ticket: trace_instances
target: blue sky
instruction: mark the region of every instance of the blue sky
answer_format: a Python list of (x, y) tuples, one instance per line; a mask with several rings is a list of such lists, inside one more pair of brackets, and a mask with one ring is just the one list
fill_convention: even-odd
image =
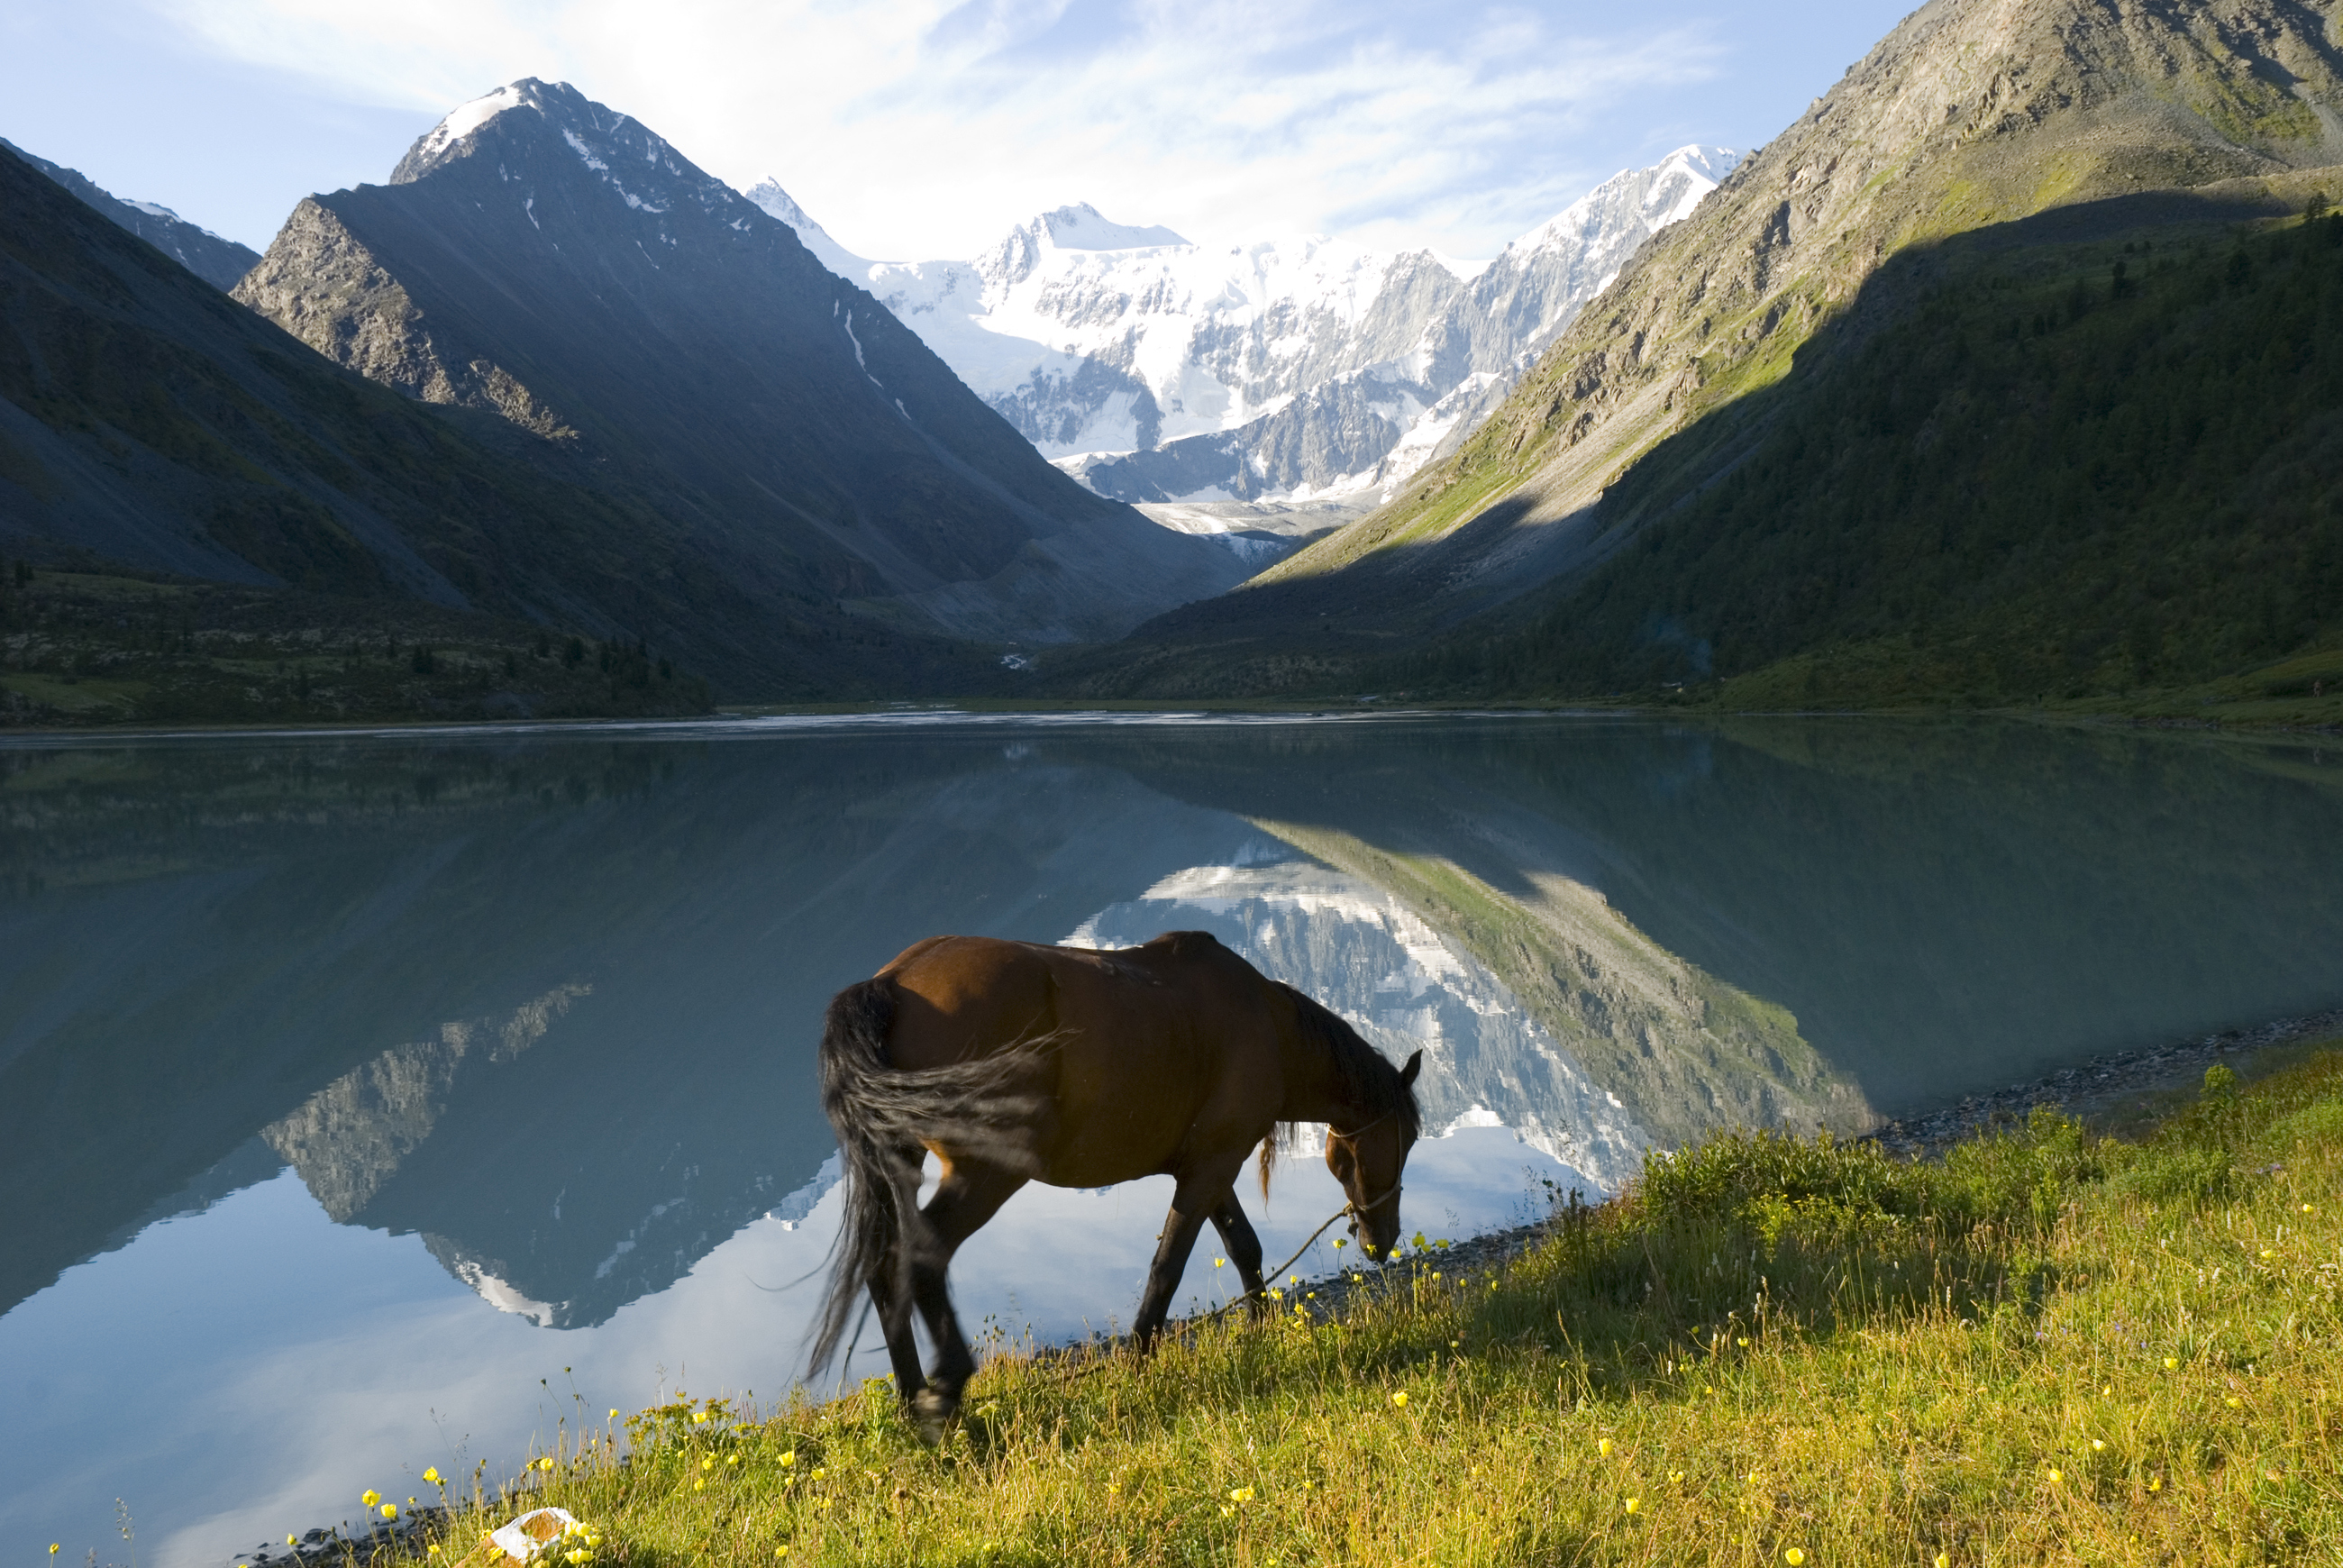
[(12, 0), (0, 15), (0, 136), (84, 172), (120, 196), (159, 202), (257, 249), (303, 194), (384, 179), (406, 146), (456, 104), (522, 75), (568, 80), (665, 136), (699, 164), (737, 186), (770, 173), (853, 251), (895, 260), (970, 256), (1030, 213), (1080, 199), (1128, 224), (1164, 223), (1193, 237), (1237, 239), (1322, 231), (1383, 246), (1426, 245), (1455, 256), (1488, 256), (1611, 174), (1694, 141), (1748, 149), (1786, 125), (1902, 17), (1906, 0), (1832, 0), (1806, 5), (1684, 3), (1464, 5), (1168, 0)]

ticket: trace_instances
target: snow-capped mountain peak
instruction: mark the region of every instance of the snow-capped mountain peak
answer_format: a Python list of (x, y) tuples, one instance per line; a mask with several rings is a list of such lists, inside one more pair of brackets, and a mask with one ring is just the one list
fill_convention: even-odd
[(500, 123), (511, 127), (507, 135), (527, 135), (538, 127), (513, 126), (508, 117), (529, 110), (588, 171), (631, 210), (654, 216), (668, 213), (680, 200), (713, 212), (749, 206), (738, 193), (699, 168), (670, 144), (631, 117), (593, 102), (569, 84), (523, 78), (458, 107), (414, 144), (390, 176), (392, 185), (413, 183), (444, 165), (473, 155)]
[(1624, 170), (1603, 183), (1556, 216), (1507, 246), (1508, 250), (1536, 250), (1574, 239), (1582, 243), (1595, 242), (1608, 226), (1616, 226), (1626, 210), (1633, 209), (1652, 232), (1682, 219), (1729, 173), (1741, 156), (1728, 149), (1691, 145), (1674, 150), (1650, 168)]
[(1187, 246), (1190, 242), (1168, 227), (1158, 226), (1135, 226), (1118, 224), (1107, 219), (1088, 203), (1076, 203), (1039, 216), (1026, 227), (1061, 249), (1107, 251)]
[(859, 284), (866, 284), (872, 263), (847, 250), (799, 205), (769, 173), (744, 191), (745, 197), (769, 216), (795, 229), (801, 242), (831, 271)]
[[(540, 85), (531, 78), (506, 85), (457, 107), (415, 144), (392, 177), (396, 184), (404, 173), (409, 180), (439, 162), (457, 145), (502, 112), (531, 104), (528, 89)], [(412, 173), (407, 173), (409, 165), (415, 166)]]
[(1017, 225), (983, 255), (970, 261), (873, 262), (847, 254), (769, 178), (749, 193), (763, 210), (789, 224), (824, 263), (870, 290), (1041, 451), (1101, 493), (1126, 501), (1302, 500), (1384, 492), (1465, 438), (1534, 358), (1652, 233), (1688, 213), (1739, 158), (1728, 149), (1692, 146), (1607, 181), (1486, 263), (1457, 262), (1422, 249), (1392, 255), (1323, 236), (1197, 244), (1165, 227), (1118, 225), (1084, 203), (1061, 207)]

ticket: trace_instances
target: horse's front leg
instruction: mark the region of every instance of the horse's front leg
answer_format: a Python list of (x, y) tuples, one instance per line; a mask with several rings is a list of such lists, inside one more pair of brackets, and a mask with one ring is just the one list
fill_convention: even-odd
[(1137, 1348), (1143, 1353), (1151, 1348), (1166, 1320), (1175, 1292), (1202, 1224), (1229, 1195), (1235, 1173), (1235, 1163), (1224, 1170), (1215, 1168), (1211, 1173), (1181, 1175), (1155, 1255), (1132, 1331)]
[(1251, 1315), (1257, 1319), (1266, 1314), (1267, 1306), (1262, 1266), (1263, 1254), (1261, 1242), (1234, 1194), (1234, 1186), (1212, 1212), (1211, 1219), (1236, 1268), (1249, 1298)]
[(921, 1234), (912, 1245), (909, 1270), (910, 1289), (937, 1350), (937, 1365), (911, 1402), (921, 1438), (932, 1445), (941, 1441), (945, 1427), (960, 1408), (963, 1390), (977, 1366), (950, 1301), (947, 1277), (949, 1265), (959, 1246), (987, 1221), (1028, 1179), (1020, 1173), (978, 1164), (947, 1162), (937, 1190), (921, 1211)]

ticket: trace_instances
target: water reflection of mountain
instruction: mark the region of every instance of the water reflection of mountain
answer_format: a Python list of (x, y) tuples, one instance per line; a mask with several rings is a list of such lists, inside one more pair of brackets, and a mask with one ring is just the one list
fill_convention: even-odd
[[(1124, 765), (1166, 795), (1243, 814), (1400, 896), (1448, 938), (1476, 952), (1537, 1012), (1544, 966), (1571, 990), (1574, 923), (1606, 908), (1664, 956), (1790, 1017), (1815, 1056), (1767, 1060), (1762, 1026), (1744, 1050), (1660, 1078), (1642, 1100), (1633, 1040), (1611, 1060), (1574, 1043), (1591, 1077), (1620, 1093), (1656, 1138), (1690, 1111), (1684, 1096), (1720, 1092), (1715, 1116), (1758, 1115), (1778, 1085), (1813, 1114), (1860, 1101), (1885, 1114), (1946, 1101), (2097, 1053), (2333, 1006), (2343, 1000), (2343, 755), (2314, 748), (1992, 723), (1754, 720), (1725, 728), (1533, 720), (1473, 726), (1433, 721), (1292, 729), (1263, 741), (1202, 732), (1156, 739)], [(1516, 945), (1510, 910), (1534, 918), (1549, 934)]]
[(1206, 929), (1268, 972), (1288, 980), (1339, 1010), (1390, 1057), (1423, 1049), (1426, 1066), (1417, 1088), (1432, 1133), (1460, 1125), (1502, 1124), (1578, 1172), (1598, 1190), (1613, 1189), (1638, 1166), (1650, 1140), (1617, 1098), (1590, 1080), (1566, 1050), (1489, 969), (1433, 929), (1392, 894), (1354, 876), (1297, 857), (1267, 864), (1196, 867), (1165, 879), (1136, 900), (1103, 910), (1068, 938), (1078, 946), (1129, 946), (1165, 929)]
[(0, 749), (0, 1174), (12, 1199), (0, 1303), (23, 1299), (75, 1260), (289, 1161), (335, 1219), (424, 1235), (435, 1256), (488, 1300), (544, 1323), (588, 1324), (672, 1281), (756, 1214), (804, 1214), (831, 1147), (811, 1089), (814, 1030), (830, 992), (933, 931), (1140, 940), (1166, 925), (1206, 924), (1366, 1022), (1392, 1050), (1432, 1040), (1437, 1114), (1491, 1113), (1605, 1181), (1643, 1146), (1722, 1121), (1838, 1121), (2031, 1072), (2051, 1060), (2342, 1000), (2343, 879), (2334, 875), (2343, 803), (2314, 762), (2288, 774), (2192, 747), (2002, 729), (1785, 726), (1715, 732), (1529, 721), (738, 739), (538, 738)]
[(831, 1143), (812, 1091), (813, 1036), (829, 993), (935, 930), (1050, 936), (1178, 868), (1233, 854), (1260, 835), (1239, 819), (1164, 800), (1115, 771), (1039, 763), (995, 740), (877, 738), (767, 746), (592, 740), (107, 749), (8, 754), (0, 863), (0, 1170), (14, 1203), (0, 1302), (21, 1300), (264, 1131), (337, 1220), (427, 1234), (436, 1255), (486, 1294), (554, 1322), (589, 1323), (672, 1280), (741, 1224), (815, 1180)]

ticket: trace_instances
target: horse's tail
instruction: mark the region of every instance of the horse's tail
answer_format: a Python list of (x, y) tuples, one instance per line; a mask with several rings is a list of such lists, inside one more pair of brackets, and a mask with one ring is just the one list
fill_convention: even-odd
[(1031, 1173), (1035, 1170), (1038, 1122), (1047, 1105), (1030, 1070), (1037, 1056), (1056, 1043), (1046, 1035), (971, 1061), (920, 1070), (898, 1070), (890, 1063), (887, 1041), (898, 1002), (892, 980), (881, 976), (845, 988), (830, 1003), (819, 1054), (821, 1101), (840, 1145), (844, 1221), (833, 1251), (831, 1275), (810, 1355), (816, 1375), (831, 1362), (860, 1295), (874, 1281), (884, 1281), (891, 1296), (908, 1289), (909, 1231), (919, 1221), (916, 1203), (925, 1143), (947, 1142), (957, 1158), (978, 1158)]
[(831, 1279), (815, 1337), (809, 1371), (817, 1376), (832, 1361), (859, 1293), (875, 1278), (900, 1281), (903, 1224), (917, 1194), (918, 1165), (887, 1133), (870, 1091), (876, 1075), (888, 1071), (886, 1043), (896, 1007), (892, 984), (880, 978), (847, 987), (830, 1003), (819, 1054), (821, 1102), (840, 1144), (844, 1220), (833, 1251)]

